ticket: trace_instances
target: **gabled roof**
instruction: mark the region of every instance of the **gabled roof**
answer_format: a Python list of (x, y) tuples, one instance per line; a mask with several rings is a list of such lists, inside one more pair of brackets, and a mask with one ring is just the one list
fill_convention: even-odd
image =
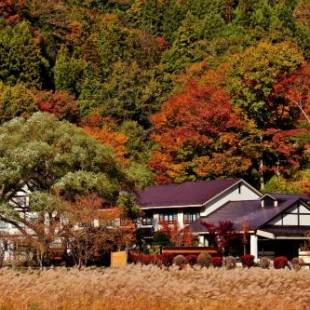
[(143, 208), (160, 207), (196, 206), (200, 206), (214, 197), (241, 181), (240, 179), (220, 179), (222, 180), (186, 182), (179, 184), (173, 184), (153, 186), (148, 187), (142, 191), (138, 192), (138, 196), (137, 196), (139, 205)]
[(227, 203), (206, 217), (203, 217), (191, 224), (191, 228), (193, 232), (206, 232), (207, 230), (203, 223), (214, 224), (225, 221), (230, 221), (233, 223), (236, 230), (241, 230), (244, 223), (249, 224), (249, 230), (255, 230), (261, 227), (265, 224), (269, 222), (275, 217), (289, 208), (299, 201), (306, 201), (305, 196), (301, 195), (293, 195), (271, 194), (271, 196), (277, 198), (280, 204), (276, 207), (262, 208), (260, 200), (232, 201)]

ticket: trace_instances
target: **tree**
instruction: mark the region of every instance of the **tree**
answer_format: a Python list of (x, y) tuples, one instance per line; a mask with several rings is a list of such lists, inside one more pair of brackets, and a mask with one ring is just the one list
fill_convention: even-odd
[[(273, 96), (276, 83), (282, 78), (291, 74), (303, 63), (303, 57), (295, 46), (287, 42), (272, 44), (263, 42), (254, 47), (250, 47), (241, 54), (233, 56), (230, 63), (230, 67), (228, 71), (228, 87), (235, 104), (241, 107), (244, 112), (252, 119), (261, 131), (261, 154), (259, 171), (261, 187), (263, 190), (266, 176), (265, 173), (280, 173), (279, 169), (281, 165), (287, 169), (288, 159), (290, 159), (290, 155), (296, 153), (297, 158), (299, 151), (292, 142), (289, 151), (285, 144), (295, 132), (294, 120), (294, 110), (287, 103), (287, 101), (279, 100)], [(296, 157), (291, 163), (296, 169)], [(286, 154), (282, 151), (286, 150)]]
[(96, 108), (100, 110), (102, 115), (113, 117), (116, 121), (121, 122), (128, 120), (134, 120), (144, 127), (148, 127), (149, 123), (148, 119), (150, 115), (158, 109), (160, 99), (164, 92), (164, 89), (161, 83), (160, 71), (156, 70), (143, 70), (136, 61), (132, 61), (132, 63), (128, 64), (124, 62), (117, 62), (112, 65), (109, 77), (105, 83), (97, 83), (95, 90), (83, 92), (80, 97), (81, 109), (88, 111)]
[[(68, 123), (59, 121), (49, 114), (37, 113), (27, 120), (21, 119), (15, 119), (2, 125), (0, 129), (0, 182), (1, 186), (0, 195), (0, 220), (9, 223), (18, 230), (21, 235), (35, 243), (40, 241), (41, 252), (43, 256), (48, 253), (52, 242), (56, 240), (62, 230), (53, 227), (60, 226), (59, 218), (64, 216), (63, 208), (66, 202), (74, 202), (77, 196), (83, 196), (94, 193), (102, 200), (102, 208), (109, 208), (116, 206), (120, 191), (132, 189), (133, 180), (126, 176), (126, 172), (117, 164), (113, 150), (108, 146), (100, 144), (85, 134), (83, 130)], [(21, 194), (29, 195), (30, 203), (26, 203), (19, 198)], [(43, 222), (47, 226), (48, 230), (42, 228)], [(41, 224), (37, 228), (36, 223)]]
[(113, 131), (112, 130), (106, 123), (102, 128), (100, 128), (84, 127), (85, 132), (89, 135), (96, 139), (98, 141), (103, 144), (107, 144), (112, 146), (117, 156), (121, 163), (123, 163), (126, 161), (127, 151), (125, 145), (127, 138), (124, 134)]
[(54, 77), (56, 90), (62, 90), (70, 92), (73, 95), (78, 96), (80, 93), (81, 89), (80, 89), (83, 78), (84, 72), (86, 68), (86, 63), (81, 59), (76, 58), (70, 56), (67, 49), (62, 46), (57, 55), (56, 62), (54, 68)]
[(217, 225), (205, 223), (202, 224), (207, 228), (213, 243), (214, 241), (217, 247), (222, 253), (227, 255), (227, 251), (228, 253), (233, 242), (238, 241), (240, 241), (240, 237), (238, 233), (235, 231), (233, 223), (230, 221), (226, 221), (222, 222), (219, 222)]
[(183, 21), (176, 34), (176, 37), (171, 48), (164, 52), (162, 58), (162, 62), (164, 65), (167, 72), (172, 73), (179, 73), (183, 71), (187, 65), (197, 62), (202, 61), (207, 55), (206, 42), (202, 41), (202, 25), (200, 20), (196, 17), (189, 13), (188, 13)]
[(309, 113), (310, 109), (310, 64), (304, 63), (301, 67), (296, 70), (289, 75), (280, 78), (278, 82), (274, 85), (272, 93), (270, 97), (270, 101), (282, 102), (283, 107), (281, 113), (284, 116), (279, 120), (280, 122), (284, 121), (289, 124), (299, 118), (304, 121), (310, 125), (310, 117)]
[(200, 85), (195, 81), (186, 86), (184, 90), (170, 98), (163, 106), (160, 112), (153, 115), (151, 119), (154, 127), (152, 138), (159, 146), (155, 148), (149, 165), (154, 169), (158, 182), (182, 181), (200, 178), (213, 178), (223, 176), (236, 176), (248, 173), (253, 164), (253, 160), (257, 156), (256, 152), (254, 130), (250, 122), (243, 118), (239, 110), (234, 109), (227, 94), (223, 89), (211, 86), (207, 84)]
[(20, 117), (27, 118), (31, 116), (35, 112), (38, 110), (35, 100), (34, 96), (31, 91), (30, 91), (24, 86), (19, 84), (15, 86), (7, 86), (0, 83), (0, 124), (10, 120), (16, 117)]
[(122, 225), (118, 225), (123, 215), (123, 209), (116, 207), (106, 209), (102, 209), (103, 200), (94, 193), (91, 193), (85, 196), (77, 196), (72, 204), (67, 210), (67, 219), (65, 236), (67, 244), (68, 251), (79, 268), (83, 265), (87, 265), (91, 260), (95, 261), (101, 258), (103, 254), (109, 252), (117, 247), (124, 248), (130, 244), (133, 240), (134, 232), (134, 226), (132, 222), (127, 221), (126, 227), (122, 221)]
[(10, 85), (14, 85), (17, 83), (24, 83), (29, 86), (40, 87), (42, 83), (41, 76), (42, 70), (47, 66), (47, 62), (41, 54), (40, 48), (35, 42), (29, 25), (25, 22), (22, 22), (14, 26), (8, 26), (4, 27), (0, 25), (0, 80), (5, 83)]
[(17, 23), (21, 20), (21, 12), (25, 5), (25, 1), (23, 0), (2, 0), (0, 4), (0, 16), (4, 18), (8, 23), (8, 24), (13, 25)]
[(283, 76), (290, 74), (299, 67), (304, 59), (296, 47), (288, 42), (273, 44), (263, 42), (254, 47), (250, 47), (241, 54), (232, 57), (230, 63), (230, 67), (228, 75), (228, 87), (232, 96), (234, 103), (240, 106), (245, 112), (249, 116), (254, 119), (258, 126), (264, 128), (273, 126), (272, 122), (274, 118), (272, 115), (277, 111), (277, 107), (269, 106), (278, 102), (267, 101), (272, 92), (274, 84)]
[(73, 123), (77, 123), (80, 119), (79, 114), (79, 109), (78, 104), (74, 97), (65, 91), (54, 91), (56, 92), (48, 91), (38, 91), (34, 92), (35, 100), (40, 111), (54, 114), (59, 120), (67, 120)]
[(125, 144), (129, 155), (130, 159), (140, 162), (146, 162), (149, 158), (149, 154), (151, 147), (152, 143), (148, 138), (147, 131), (140, 125), (135, 121), (124, 121), (120, 127), (120, 132), (127, 136), (127, 140)]
[(266, 187), (265, 191), (268, 192), (272, 192), (295, 193), (305, 194), (309, 195), (310, 193), (310, 171), (309, 169), (305, 169), (298, 172), (293, 176), (290, 178), (285, 178), (282, 176), (275, 176), (270, 179), (266, 185)]

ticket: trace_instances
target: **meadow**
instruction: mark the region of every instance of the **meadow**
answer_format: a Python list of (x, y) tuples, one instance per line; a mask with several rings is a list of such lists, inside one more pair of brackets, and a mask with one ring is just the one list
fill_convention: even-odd
[(187, 267), (184, 271), (173, 267), (169, 271), (153, 266), (130, 265), (122, 268), (87, 268), (82, 270), (61, 268), (40, 271), (36, 270), (27, 270), (21, 271), (4, 268), (0, 270), (0, 309), (29, 309), (33, 310), (46, 309), (122, 309), (120, 310), (143, 309), (219, 309), (223, 310), (248, 309), (308, 309), (310, 300), (310, 272), (307, 268), (297, 271), (285, 269), (280, 270), (255, 268), (227, 270), (223, 268), (217, 269), (213, 268), (205, 269)]

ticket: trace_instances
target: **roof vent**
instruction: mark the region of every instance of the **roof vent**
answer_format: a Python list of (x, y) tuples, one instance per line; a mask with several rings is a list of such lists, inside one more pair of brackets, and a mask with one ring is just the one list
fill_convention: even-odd
[(261, 206), (262, 208), (273, 207), (277, 207), (278, 205), (278, 200), (272, 196), (268, 194), (265, 194), (264, 196), (260, 198)]

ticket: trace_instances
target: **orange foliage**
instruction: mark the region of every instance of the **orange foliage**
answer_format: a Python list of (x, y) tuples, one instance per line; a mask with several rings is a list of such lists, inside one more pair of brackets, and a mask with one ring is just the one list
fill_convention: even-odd
[(69, 23), (68, 28), (68, 32), (65, 37), (66, 41), (68, 42), (72, 42), (72, 43), (76, 42), (80, 39), (82, 32), (82, 24), (79, 22), (77, 21), (73, 21)]
[(180, 229), (176, 220), (171, 223), (169, 223), (165, 221), (160, 221), (160, 225), (161, 227), (160, 231), (164, 233), (171, 242), (176, 246), (191, 246), (193, 243), (193, 236), (190, 228), (187, 224), (184, 228)]
[(182, 245), (187, 246), (192, 246), (193, 244), (193, 237), (192, 232), (189, 226), (188, 225), (184, 227), (182, 231)]
[(90, 223), (95, 220), (108, 221), (116, 219), (121, 217), (122, 213), (121, 209), (117, 207), (107, 207), (109, 208), (104, 207), (104, 203), (103, 199), (93, 192), (85, 196), (79, 196), (75, 197), (75, 201), (70, 205), (68, 205), (70, 213), (71, 214), (70, 219), (77, 223), (82, 224), (86, 224)]
[(9, 24), (13, 25), (18, 23), (21, 19), (21, 12), (25, 5), (25, 0), (1, 0), (0, 3), (0, 17), (3, 17)]
[(243, 150), (245, 143), (242, 138), (248, 130), (249, 123), (241, 117), (241, 113), (233, 108), (229, 97), (223, 89), (206, 84), (202, 85), (192, 81), (185, 88), (182, 92), (172, 97), (163, 105), (162, 110), (151, 117), (154, 128), (151, 138), (160, 145), (160, 149), (154, 152), (149, 165), (157, 172), (157, 182), (164, 183), (179, 178), (185, 178), (189, 175), (204, 177), (242, 174), (251, 166), (251, 160)]
[(126, 142), (128, 138), (124, 134), (112, 131), (107, 125), (105, 125), (101, 128), (83, 127), (84, 131), (89, 135), (96, 139), (98, 141), (104, 144), (107, 144), (112, 146), (119, 160), (120, 160), (124, 163), (126, 163), (126, 159), (127, 151), (125, 145)]
[(294, 120), (298, 117), (302, 120), (308, 119), (309, 124), (310, 110), (310, 64), (306, 63), (301, 67), (290, 75), (283, 78), (274, 86), (270, 101), (276, 101), (284, 103), (279, 107), (277, 112), (281, 115), (281, 121)]

